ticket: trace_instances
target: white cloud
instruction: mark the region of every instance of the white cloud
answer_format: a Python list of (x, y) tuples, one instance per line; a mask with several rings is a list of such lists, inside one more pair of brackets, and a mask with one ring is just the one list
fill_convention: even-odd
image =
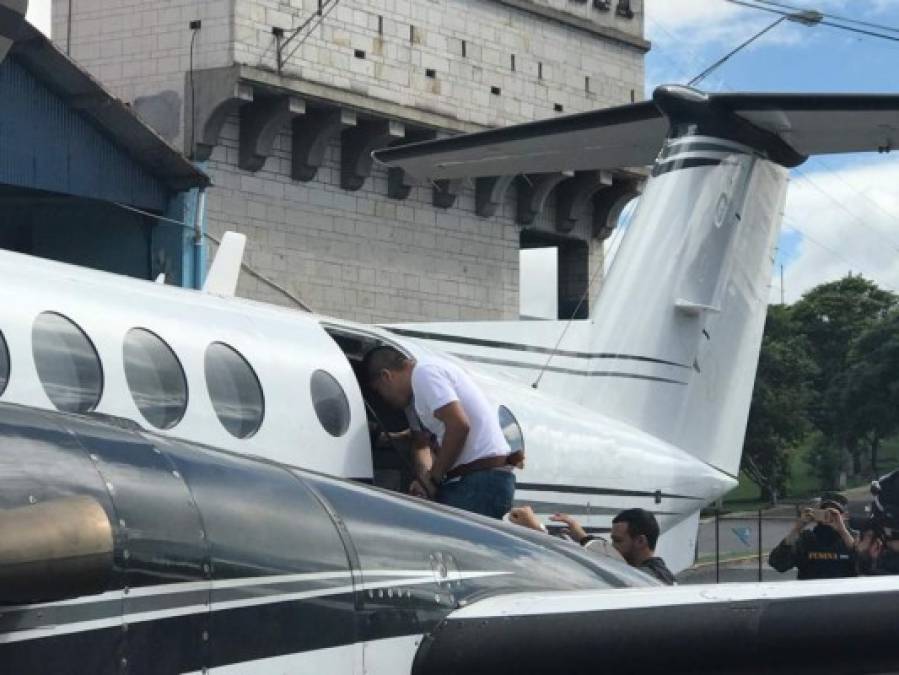
[(51, 0), (30, 0), (26, 17), (29, 22), (44, 33), (45, 35), (50, 36), (51, 30)]
[[(803, 236), (795, 257), (785, 269), (785, 293), (787, 302), (794, 302), (806, 291), (818, 284), (843, 277), (849, 272), (860, 274), (886, 288), (899, 291), (899, 196), (895, 187), (899, 184), (899, 159), (873, 156), (861, 164), (839, 171), (832, 170), (833, 160), (823, 160), (827, 165), (813, 161), (799, 170), (805, 177), (794, 175), (789, 189), (784, 224), (785, 230), (795, 226)], [(779, 301), (779, 290), (772, 288), (772, 301)]]

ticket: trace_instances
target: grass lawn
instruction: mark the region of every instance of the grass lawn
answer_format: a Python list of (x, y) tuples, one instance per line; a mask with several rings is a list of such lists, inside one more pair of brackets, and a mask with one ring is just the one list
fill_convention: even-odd
[[(791, 477), (788, 483), (785, 499), (790, 500), (808, 498), (816, 495), (821, 490), (818, 478), (814, 475), (805, 460), (806, 447), (802, 445), (791, 452), (790, 462), (791, 470)], [(752, 510), (765, 506), (761, 499), (760, 489), (741, 471), (739, 486), (724, 498), (725, 505), (728, 510)], [(878, 460), (879, 474), (883, 475), (899, 467), (899, 436), (882, 442)], [(848, 488), (866, 485), (870, 479), (863, 473), (859, 478), (850, 478), (847, 485)]]

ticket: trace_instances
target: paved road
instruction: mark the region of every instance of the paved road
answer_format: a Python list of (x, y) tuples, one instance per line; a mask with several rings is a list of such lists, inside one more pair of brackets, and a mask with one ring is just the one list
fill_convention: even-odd
[[(722, 557), (733, 557), (737, 555), (757, 555), (759, 546), (758, 542), (759, 522), (757, 518), (743, 518), (721, 517), (718, 526), (719, 550)], [(791, 528), (795, 520), (790, 518), (768, 518), (761, 521), (762, 549), (766, 553), (779, 543)], [(713, 559), (715, 554), (715, 522), (713, 519), (700, 523), (698, 539), (698, 560)]]

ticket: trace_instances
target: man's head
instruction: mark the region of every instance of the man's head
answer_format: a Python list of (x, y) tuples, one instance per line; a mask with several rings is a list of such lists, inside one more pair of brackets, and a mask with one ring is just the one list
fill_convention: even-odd
[(627, 562), (632, 565), (638, 565), (648, 558), (653, 557), (660, 530), (657, 522), (653, 514), (643, 509), (636, 508), (623, 511), (612, 520), (611, 538), (613, 545)]
[(829, 492), (821, 495), (819, 499), (821, 509), (835, 509), (842, 514), (846, 513), (848, 505), (848, 501), (846, 497), (839, 493)]
[(368, 385), (390, 405), (400, 409), (406, 407), (412, 399), (411, 375), (414, 362), (397, 349), (389, 346), (378, 346), (367, 352), (364, 358), (362, 371)]

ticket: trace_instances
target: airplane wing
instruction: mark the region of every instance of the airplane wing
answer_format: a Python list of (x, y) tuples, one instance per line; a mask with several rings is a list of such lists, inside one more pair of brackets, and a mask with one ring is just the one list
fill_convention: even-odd
[(726, 137), (732, 130), (737, 141), (752, 145), (755, 139), (773, 139), (790, 150), (791, 166), (814, 154), (889, 150), (899, 145), (899, 95), (821, 94), (705, 94), (682, 87), (660, 87), (650, 101), (442, 139), (376, 150), (374, 158), (385, 165), (399, 167), (417, 178), (450, 179), (577, 170), (611, 169), (652, 164), (671, 126), (665, 112), (672, 100), (688, 101), (689, 108), (674, 111), (681, 122), (685, 113), (695, 116), (702, 134), (703, 123), (714, 129), (709, 135)]
[(899, 661), (895, 646), (895, 629), (899, 605), (899, 587), (894, 576), (829, 580), (642, 588), (503, 595), (480, 600), (449, 614), (430, 634), (426, 635), (413, 661), (412, 675), (448, 675), (458, 673), (600, 673), (791, 673), (894, 673)]

